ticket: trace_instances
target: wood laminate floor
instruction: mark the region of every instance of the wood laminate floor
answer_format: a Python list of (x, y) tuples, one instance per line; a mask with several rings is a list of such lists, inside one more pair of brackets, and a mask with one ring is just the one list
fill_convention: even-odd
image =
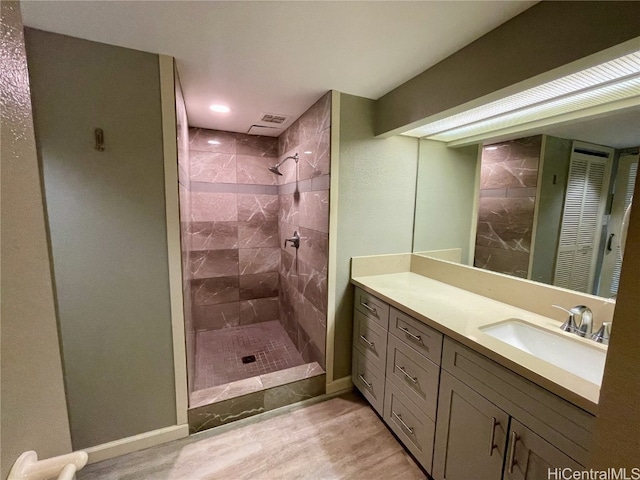
[(425, 475), (358, 393), (350, 393), (243, 426), (218, 434), (213, 430), (145, 450), (87, 466), (77, 474), (78, 480), (101, 479), (151, 479), (155, 480), (246, 479), (256, 480), (325, 479), (402, 480), (425, 479)]

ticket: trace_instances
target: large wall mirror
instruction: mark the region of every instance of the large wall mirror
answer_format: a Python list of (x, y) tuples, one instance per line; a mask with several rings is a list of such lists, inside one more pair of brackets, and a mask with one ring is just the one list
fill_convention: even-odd
[(584, 118), (498, 138), (486, 138), (474, 144), (456, 148), (434, 140), (420, 140), (420, 148), (414, 232), (414, 252), (455, 249), (458, 253), (452, 257), (465, 264), (607, 298), (615, 298), (622, 264), (623, 218), (633, 199), (640, 142), (640, 105), (596, 117)]

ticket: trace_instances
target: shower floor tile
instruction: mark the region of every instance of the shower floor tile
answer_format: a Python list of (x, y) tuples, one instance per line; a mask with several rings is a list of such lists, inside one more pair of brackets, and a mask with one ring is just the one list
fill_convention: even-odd
[[(197, 333), (196, 342), (196, 370), (194, 386), (194, 390), (201, 390), (261, 375), (306, 364), (278, 320), (267, 322), (212, 331), (202, 331)], [(255, 361), (248, 363), (243, 363), (243, 357), (255, 355)]]

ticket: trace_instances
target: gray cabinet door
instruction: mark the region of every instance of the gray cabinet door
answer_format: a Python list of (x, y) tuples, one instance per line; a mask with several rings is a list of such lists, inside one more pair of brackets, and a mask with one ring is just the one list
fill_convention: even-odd
[(467, 480), (471, 479), (500, 480), (502, 475), (509, 417), (506, 413), (464, 384), (446, 372), (442, 371), (440, 386), (433, 466), (433, 476), (435, 480)]
[[(584, 470), (582, 466), (545, 440), (517, 421), (512, 418), (509, 433), (509, 444), (504, 475), (504, 480), (546, 480), (550, 478), (561, 478), (560, 471), (564, 468), (570, 468), (574, 470)], [(550, 477), (548, 473), (558, 471)]]

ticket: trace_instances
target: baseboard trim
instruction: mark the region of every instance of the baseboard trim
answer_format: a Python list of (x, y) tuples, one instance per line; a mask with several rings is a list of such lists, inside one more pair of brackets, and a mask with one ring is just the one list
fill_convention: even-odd
[(188, 424), (183, 424), (159, 429), (128, 437), (89, 448), (83, 449), (89, 456), (88, 462), (89, 464), (98, 462), (154, 446), (174, 440), (189, 436), (189, 429)]
[(340, 392), (348, 390), (352, 388), (353, 384), (350, 376), (346, 376), (338, 379), (331, 382), (326, 385), (326, 393), (331, 394)]

